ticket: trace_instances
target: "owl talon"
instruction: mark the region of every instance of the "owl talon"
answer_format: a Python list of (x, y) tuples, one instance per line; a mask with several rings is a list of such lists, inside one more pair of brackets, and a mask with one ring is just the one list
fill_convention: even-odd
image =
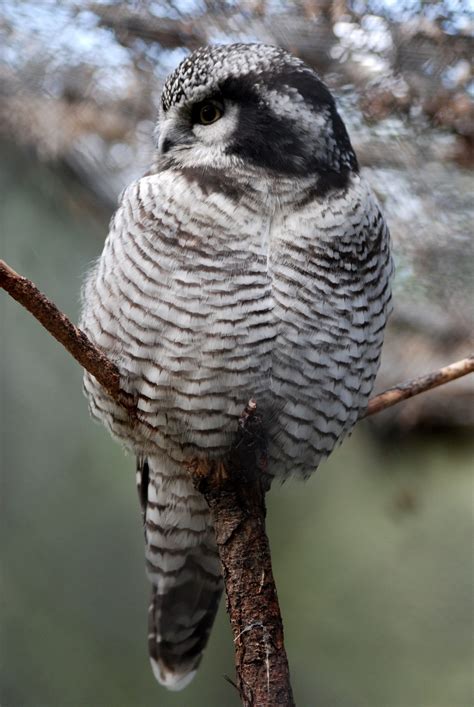
[(228, 470), (226, 465), (223, 460), (216, 460), (214, 467), (214, 477), (217, 483), (221, 484), (228, 479)]
[(228, 472), (226, 464), (223, 460), (211, 460), (203, 458), (196, 457), (185, 461), (184, 464), (187, 470), (197, 483), (207, 479), (212, 479), (212, 481), (218, 485), (224, 482), (228, 477)]
[(192, 476), (198, 479), (204, 479), (208, 477), (210, 472), (210, 467), (209, 460), (197, 457), (193, 457), (192, 459), (184, 461), (184, 465), (189, 472)]

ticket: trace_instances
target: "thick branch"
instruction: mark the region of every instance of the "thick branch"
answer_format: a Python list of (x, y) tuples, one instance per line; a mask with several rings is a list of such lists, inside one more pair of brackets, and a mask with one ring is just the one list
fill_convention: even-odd
[(227, 609), (234, 639), (237, 684), (244, 707), (293, 707), (294, 703), (284, 642), (282, 621), (272, 569), (270, 548), (265, 529), (265, 498), (266, 462), (264, 437), (262, 423), (256, 412), (256, 402), (251, 400), (241, 418), (237, 440), (226, 461), (209, 465), (197, 464), (191, 471), (194, 485), (204, 496), (210, 508), (226, 587)]

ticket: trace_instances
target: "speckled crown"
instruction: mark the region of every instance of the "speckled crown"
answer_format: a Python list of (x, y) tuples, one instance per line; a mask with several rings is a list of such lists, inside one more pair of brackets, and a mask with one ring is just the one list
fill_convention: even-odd
[(253, 74), (257, 75), (264, 72), (277, 70), (285, 67), (305, 71), (309, 70), (302, 61), (280, 47), (262, 44), (239, 44), (209, 46), (200, 48), (184, 59), (166, 81), (161, 96), (163, 110), (167, 111), (170, 107), (184, 100), (200, 101), (208, 92), (210, 88), (217, 85), (222, 81), (234, 76), (242, 77)]

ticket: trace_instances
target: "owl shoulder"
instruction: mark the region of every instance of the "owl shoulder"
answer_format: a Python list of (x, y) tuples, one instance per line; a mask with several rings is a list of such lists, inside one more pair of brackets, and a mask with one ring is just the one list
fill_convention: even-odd
[(354, 233), (364, 240), (384, 242), (389, 239), (389, 231), (378, 199), (370, 183), (363, 175), (353, 173), (346, 192), (342, 194), (338, 205), (343, 211), (349, 230), (354, 229)]
[(160, 213), (173, 198), (176, 192), (176, 175), (168, 171), (162, 171), (144, 176), (130, 183), (121, 193), (118, 200), (118, 207), (112, 219), (110, 226), (110, 231), (121, 227), (129, 222), (144, 222), (158, 218)]

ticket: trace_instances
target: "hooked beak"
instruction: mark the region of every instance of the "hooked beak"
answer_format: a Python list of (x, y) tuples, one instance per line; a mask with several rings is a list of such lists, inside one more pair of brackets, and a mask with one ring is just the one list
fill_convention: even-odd
[(165, 155), (176, 146), (183, 146), (192, 143), (192, 135), (190, 135), (190, 127), (187, 122), (179, 119), (179, 115), (172, 118), (165, 118), (160, 121), (158, 125), (158, 151), (159, 155)]
[(159, 153), (163, 155), (167, 153), (174, 145), (173, 141), (168, 137), (163, 136), (163, 137), (159, 142)]

